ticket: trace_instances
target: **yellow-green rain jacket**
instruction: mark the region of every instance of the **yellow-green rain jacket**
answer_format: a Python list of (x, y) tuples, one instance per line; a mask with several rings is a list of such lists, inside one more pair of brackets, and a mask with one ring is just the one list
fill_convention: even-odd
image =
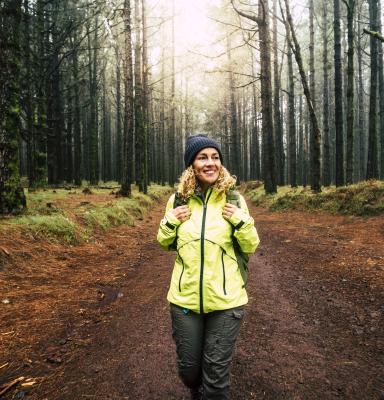
[(198, 313), (206, 313), (218, 310), (228, 309), (246, 304), (248, 299), (236, 258), (231, 237), (233, 232), (243, 252), (250, 254), (254, 253), (259, 243), (259, 238), (254, 225), (254, 220), (250, 215), (244, 198), (240, 195), (241, 207), (232, 216), (229, 223), (221, 214), (226, 202), (226, 194), (219, 194), (216, 189), (209, 188), (205, 198), (195, 195), (189, 199), (188, 204), (191, 211), (191, 218), (182, 223), (169, 211), (173, 208), (175, 194), (171, 196), (167, 203), (165, 216), (160, 223), (157, 239), (163, 249), (170, 250), (177, 236), (177, 253), (167, 298), (169, 302)]

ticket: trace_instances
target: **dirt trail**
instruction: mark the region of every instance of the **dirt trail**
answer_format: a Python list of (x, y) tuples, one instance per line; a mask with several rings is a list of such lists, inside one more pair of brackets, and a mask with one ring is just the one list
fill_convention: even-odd
[[(161, 250), (155, 241), (155, 236), (164, 205), (160, 204), (135, 227), (119, 227), (85, 245), (74, 248), (63, 247), (41, 249), (38, 257), (39, 242), (28, 251), (29, 256), (16, 251), (13, 259), (0, 274), (0, 283), (5, 289), (1, 295), (12, 300), (1, 319), (0, 365), (9, 361), (9, 366), (0, 370), (0, 386), (21, 375), (36, 378), (38, 383), (28, 392), (19, 386), (7, 392), (3, 399), (21, 398), (47, 400), (109, 399), (182, 400), (187, 394), (177, 377), (166, 294), (174, 256)], [(232, 367), (232, 396), (234, 400), (267, 399), (384, 399), (384, 230), (382, 218), (357, 218), (293, 212), (281, 214), (251, 207), (262, 242), (250, 265), (252, 271), (248, 288), (250, 299)], [(36, 273), (43, 262), (56, 266), (48, 273)], [(10, 250), (13, 241), (0, 237), (0, 244)]]

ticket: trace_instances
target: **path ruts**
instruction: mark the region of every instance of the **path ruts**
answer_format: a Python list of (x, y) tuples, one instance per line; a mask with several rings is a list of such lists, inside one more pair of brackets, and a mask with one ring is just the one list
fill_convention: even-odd
[[(259, 208), (251, 207), (261, 239), (261, 245), (250, 263), (251, 273), (248, 289), (250, 299), (232, 367), (232, 399), (237, 400), (264, 399), (384, 399), (384, 342), (383, 322), (384, 306), (383, 283), (384, 268), (380, 269), (379, 261), (369, 270), (364, 262), (373, 251), (376, 257), (384, 257), (382, 243), (383, 233), (379, 220), (336, 217), (327, 215), (292, 212), (285, 214), (273, 214)], [(171, 335), (169, 311), (166, 296), (174, 256), (161, 250), (155, 240), (164, 205), (158, 205), (148, 217), (138, 223), (136, 227), (118, 227), (103, 237), (103, 257), (90, 255), (91, 268), (103, 278), (98, 280), (99, 302), (88, 306), (97, 311), (90, 323), (75, 329), (69, 325), (65, 333), (69, 341), (76, 337), (79, 344), (71, 358), (29, 395), (30, 399), (75, 400), (85, 399), (176, 400), (186, 399), (186, 391), (178, 380), (175, 362), (175, 350)], [(126, 252), (124, 258), (114, 256), (120, 248)], [(369, 239), (362, 240), (359, 231), (369, 235)]]

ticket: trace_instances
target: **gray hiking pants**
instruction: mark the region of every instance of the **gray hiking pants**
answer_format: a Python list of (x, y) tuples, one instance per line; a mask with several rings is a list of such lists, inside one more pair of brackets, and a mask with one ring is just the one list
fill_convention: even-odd
[(240, 307), (203, 314), (198, 314), (183, 309), (178, 306), (171, 304), (172, 334), (176, 344), (178, 369), (179, 375), (184, 384), (191, 389), (203, 385), (203, 400), (230, 400), (229, 385), (229, 378), (230, 364), (235, 344), (244, 314), (244, 308)]

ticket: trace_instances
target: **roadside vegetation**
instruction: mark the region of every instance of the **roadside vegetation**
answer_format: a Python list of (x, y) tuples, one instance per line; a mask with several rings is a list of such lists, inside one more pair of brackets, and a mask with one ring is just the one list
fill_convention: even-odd
[(384, 213), (384, 181), (371, 180), (352, 185), (340, 187), (325, 187), (321, 193), (313, 193), (309, 187), (301, 187), (293, 188), (286, 186), (278, 188), (277, 194), (270, 195), (266, 195), (262, 183), (257, 181), (252, 181), (243, 185), (242, 188), (247, 196), (254, 204), (266, 207), (273, 211), (283, 211), (289, 209), (311, 211), (324, 211), (336, 214), (348, 215), (365, 216), (379, 215)]
[(112, 227), (124, 224), (132, 226), (146, 215), (153, 203), (171, 194), (174, 190), (168, 186), (150, 185), (147, 196), (134, 189), (131, 198), (119, 197), (117, 183), (115, 186), (70, 188), (64, 189), (43, 189), (29, 192), (25, 189), (28, 207), (23, 213), (17, 216), (0, 218), (0, 228), (4, 234), (13, 230), (20, 230), (23, 234), (36, 238), (41, 238), (56, 242), (64, 242), (73, 245), (89, 240), (96, 231), (106, 231)]

